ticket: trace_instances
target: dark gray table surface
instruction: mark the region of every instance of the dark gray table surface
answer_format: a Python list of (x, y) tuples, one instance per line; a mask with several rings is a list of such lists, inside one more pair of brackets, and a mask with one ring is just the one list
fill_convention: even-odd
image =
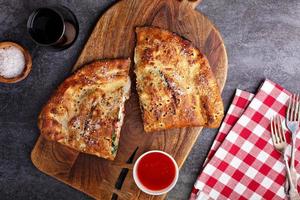
[[(0, 0), (0, 41), (9, 40), (18, 42), (30, 50), (33, 60), (33, 71), (27, 79), (19, 83), (11, 85), (0, 84), (0, 199), (90, 199), (86, 195), (58, 181), (39, 172), (32, 164), (30, 160), (30, 153), (39, 133), (36, 125), (37, 117), (42, 105), (46, 102), (50, 94), (57, 85), (68, 76), (75, 61), (99, 16), (116, 1), (108, 0)], [(228, 79), (222, 95), (227, 109), (236, 88), (254, 92), (265, 77), (277, 82), (291, 91), (300, 93), (300, 0), (279, 1), (269, 0), (256, 1), (228, 0), (203, 0), (198, 9), (209, 17), (219, 29), (224, 39), (228, 53), (229, 63)], [(26, 20), (32, 10), (38, 7), (58, 4), (65, 5), (75, 13), (79, 21), (80, 29), (78, 40), (71, 48), (60, 52), (51, 52), (34, 44), (26, 33)], [(168, 199), (187, 199), (199, 171), (199, 167), (203, 162), (214, 138), (217, 130), (205, 129), (198, 139), (180, 173), (179, 181), (174, 189), (168, 194)]]

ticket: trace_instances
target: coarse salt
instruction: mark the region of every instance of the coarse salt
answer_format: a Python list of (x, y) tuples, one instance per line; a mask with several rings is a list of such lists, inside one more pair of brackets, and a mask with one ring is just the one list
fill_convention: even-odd
[(12, 47), (0, 48), (0, 76), (2, 76), (5, 78), (12, 78), (16, 77), (22, 73), (25, 67), (25, 58), (23, 52), (19, 49), (15, 47), (11, 46)]

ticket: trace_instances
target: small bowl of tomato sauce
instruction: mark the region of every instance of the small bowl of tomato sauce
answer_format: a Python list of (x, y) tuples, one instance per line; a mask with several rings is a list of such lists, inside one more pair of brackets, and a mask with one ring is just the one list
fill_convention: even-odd
[(137, 160), (134, 165), (133, 170), (133, 178), (139, 189), (148, 194), (153, 195), (161, 195), (166, 193), (170, 191), (175, 185), (178, 179), (179, 171), (178, 166), (176, 162), (173, 157), (165, 152), (157, 150), (152, 150), (154, 151), (149, 151), (141, 155)]

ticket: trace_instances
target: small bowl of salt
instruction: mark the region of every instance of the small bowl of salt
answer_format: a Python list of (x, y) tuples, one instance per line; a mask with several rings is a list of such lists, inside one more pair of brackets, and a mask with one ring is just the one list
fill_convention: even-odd
[(0, 42), (0, 82), (5, 83), (15, 83), (20, 81), (26, 78), (30, 72), (32, 67), (32, 62), (31, 57), (28, 51), (21, 46), (15, 43), (11, 42)]

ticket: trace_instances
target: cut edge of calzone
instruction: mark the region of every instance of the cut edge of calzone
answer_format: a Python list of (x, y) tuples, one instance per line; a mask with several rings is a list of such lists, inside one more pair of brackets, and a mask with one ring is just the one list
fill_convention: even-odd
[(113, 160), (116, 156), (121, 129), (124, 117), (124, 106), (125, 102), (129, 97), (131, 83), (128, 75), (130, 67), (130, 59), (113, 59), (109, 60), (101, 60), (85, 65), (68, 78), (61, 84), (40, 113), (38, 121), (38, 126), (42, 134), (46, 139), (58, 142), (76, 150), (108, 159)]
[(167, 129), (195, 126), (202, 126), (214, 128), (219, 126), (223, 117), (224, 108), (216, 78), (211, 70), (208, 60), (190, 41), (182, 38), (176, 34), (160, 28), (154, 27), (136, 27), (137, 41), (134, 58), (137, 87), (144, 126), (144, 130), (147, 132), (159, 131)]

